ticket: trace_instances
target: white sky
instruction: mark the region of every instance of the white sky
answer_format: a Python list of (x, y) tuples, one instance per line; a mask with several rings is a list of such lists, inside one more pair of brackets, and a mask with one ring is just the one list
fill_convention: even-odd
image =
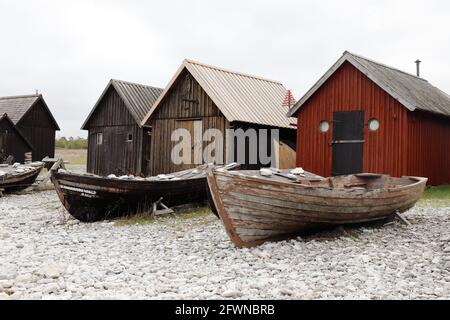
[(300, 98), (341, 55), (343, 51), (348, 50), (413, 73), (415, 69), (414, 61), (419, 57), (422, 61), (422, 76), (443, 90), (450, 93), (450, 1), (400, 1), (386, 0), (366, 1), (352, 0), (330, 1), (220, 0), (157, 1), (49, 0), (0, 0), (0, 96), (30, 94), (37, 89), (42, 93), (61, 128), (59, 135), (85, 136), (86, 132), (79, 129), (111, 77), (161, 87), (166, 85), (185, 57), (238, 71), (249, 73), (281, 81), (292, 90), (296, 98)]

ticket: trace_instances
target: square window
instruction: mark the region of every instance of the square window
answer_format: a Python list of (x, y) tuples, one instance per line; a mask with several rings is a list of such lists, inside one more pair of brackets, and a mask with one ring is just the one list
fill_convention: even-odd
[(127, 138), (127, 142), (132, 142), (133, 140), (133, 134), (128, 134)]

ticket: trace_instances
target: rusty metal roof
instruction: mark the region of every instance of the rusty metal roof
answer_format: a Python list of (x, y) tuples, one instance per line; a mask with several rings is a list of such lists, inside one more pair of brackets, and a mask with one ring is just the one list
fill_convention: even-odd
[(113, 86), (134, 118), (138, 125), (140, 125), (154, 103), (163, 91), (163, 89), (155, 87), (134, 83), (115, 79), (111, 79), (107, 86), (100, 97), (85, 121), (81, 129), (87, 130), (87, 125), (91, 117), (94, 113), (106, 93), (111, 86)]
[(299, 109), (328, 79), (343, 63), (347, 61), (367, 76), (371, 80), (412, 112), (417, 109), (447, 116), (450, 116), (450, 96), (428, 82), (427, 80), (383, 64), (346, 51), (343, 55), (295, 105), (291, 109), (287, 115), (291, 116), (295, 115)]
[(147, 123), (151, 116), (158, 107), (163, 99), (182, 72), (185, 68), (192, 75), (205, 91), (229, 122), (242, 122), (294, 129), (295, 120), (286, 116), (289, 108), (282, 105), (288, 91), (280, 82), (266, 79), (259, 77), (229, 70), (185, 59), (176, 73), (143, 121), (143, 125)]
[(38, 101), (42, 101), (42, 105), (49, 115), (50, 119), (54, 123), (56, 130), (60, 130), (58, 125), (41, 94), (36, 94), (32, 95), (14, 96), (4, 97), (0, 97), (0, 114), (7, 114), (10, 119), (16, 126), (27, 113)]

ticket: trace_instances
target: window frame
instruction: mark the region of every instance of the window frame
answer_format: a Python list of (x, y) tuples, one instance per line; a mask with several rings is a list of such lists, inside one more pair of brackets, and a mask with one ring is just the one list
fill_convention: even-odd
[(96, 145), (102, 145), (103, 143), (103, 134), (102, 132), (98, 132), (97, 134), (96, 132)]
[[(133, 133), (128, 133), (127, 136), (126, 142), (133, 142), (133, 137), (134, 139)], [(130, 138), (131, 136), (131, 140)]]
[[(330, 129), (330, 125), (329, 121), (325, 120), (323, 120), (319, 122), (319, 132), (323, 134), (324, 134), (328, 133)], [(325, 124), (327, 125), (327, 129), (325, 130), (326, 131), (322, 130), (322, 125)]]

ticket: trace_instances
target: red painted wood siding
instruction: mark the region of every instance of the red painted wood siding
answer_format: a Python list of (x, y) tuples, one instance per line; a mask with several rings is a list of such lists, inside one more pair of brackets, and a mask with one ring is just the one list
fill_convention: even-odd
[[(409, 175), (425, 176), (430, 178), (430, 184), (450, 183), (450, 119), (428, 114), (418, 111), (411, 112), (393, 98), (348, 62), (340, 67), (300, 109), (298, 113), (297, 152), (297, 165), (302, 167), (306, 170), (325, 176), (330, 176), (332, 167), (332, 147), (328, 144), (333, 138), (333, 112), (346, 111), (364, 111), (364, 140), (363, 171), (384, 173), (396, 176)], [(373, 118), (380, 120), (380, 127), (378, 131), (372, 132), (368, 130), (368, 121)], [(328, 133), (321, 133), (319, 129), (320, 122), (326, 120), (331, 124)]]
[[(363, 170), (367, 172), (377, 172), (395, 175), (401, 175), (404, 171), (407, 161), (407, 110), (399, 103), (349, 63), (345, 63), (309, 100), (298, 112), (298, 127), (297, 164), (307, 170), (325, 176), (331, 176), (332, 160), (332, 147), (328, 144), (333, 138), (333, 112), (354, 111), (364, 111), (364, 120), (365, 126), (364, 131)], [(373, 118), (380, 120), (380, 129), (374, 132), (368, 131), (368, 121)], [(319, 129), (320, 122), (325, 120), (329, 122), (330, 128), (327, 133), (321, 133)]]
[(436, 185), (450, 183), (450, 118), (446, 118), (423, 112), (416, 111), (409, 114), (408, 136), (409, 144), (408, 171), (410, 175), (424, 176), (429, 178), (430, 184)]

